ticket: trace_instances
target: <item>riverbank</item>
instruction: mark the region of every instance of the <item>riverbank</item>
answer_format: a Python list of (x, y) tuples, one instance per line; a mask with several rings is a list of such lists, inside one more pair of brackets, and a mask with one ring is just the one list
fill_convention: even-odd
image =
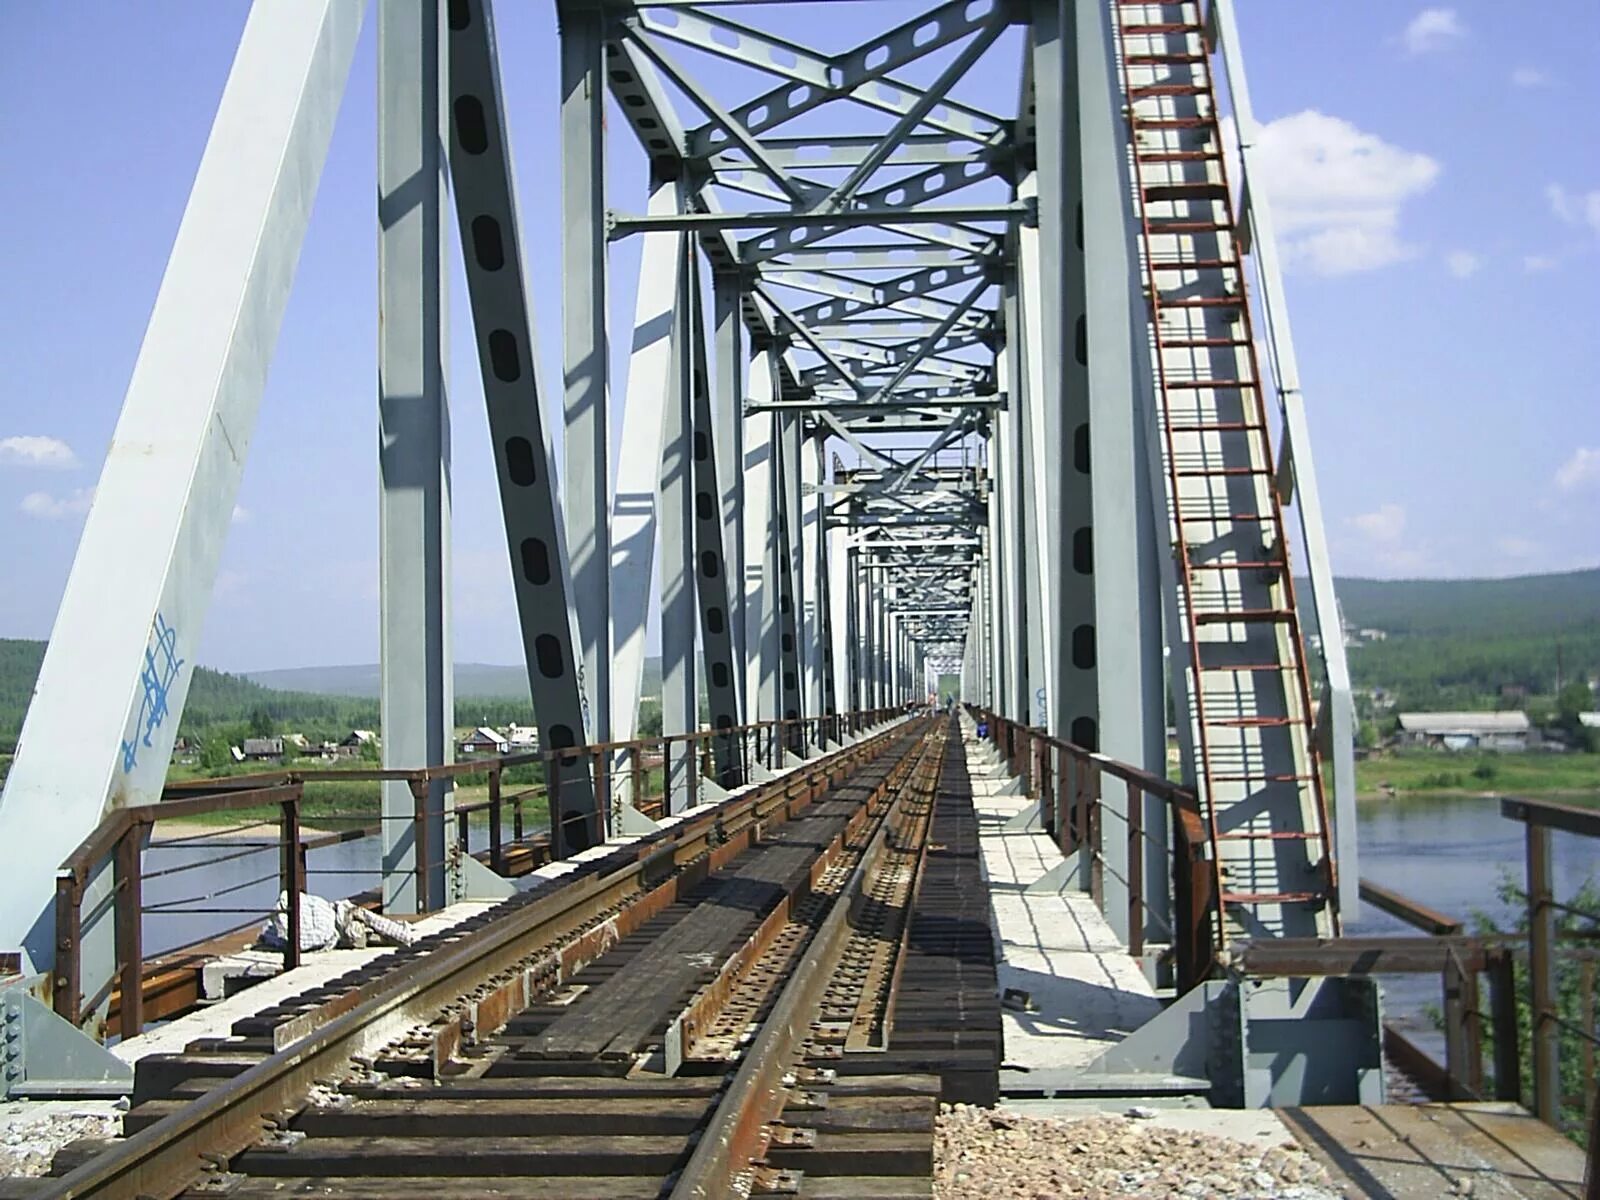
[(1532, 751), (1516, 754), (1422, 750), (1406, 750), (1381, 753), (1356, 762), (1358, 796), (1375, 798), (1418, 793), (1483, 797), (1505, 795), (1554, 799), (1558, 796), (1600, 798), (1600, 754)]

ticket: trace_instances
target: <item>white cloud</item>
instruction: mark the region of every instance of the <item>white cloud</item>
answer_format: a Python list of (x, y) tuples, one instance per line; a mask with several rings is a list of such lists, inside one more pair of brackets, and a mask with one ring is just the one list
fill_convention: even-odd
[(0, 462), (50, 468), (70, 468), (77, 465), (76, 456), (68, 444), (54, 437), (33, 435), (17, 435), (0, 439)]
[(1497, 550), (1507, 558), (1522, 560), (1532, 559), (1543, 551), (1543, 545), (1525, 538), (1514, 536), (1506, 536), (1496, 540), (1494, 544)]
[(1474, 252), (1458, 250), (1450, 253), (1446, 256), (1446, 264), (1451, 274), (1459, 279), (1467, 279), (1483, 267), (1483, 258)]
[(242, 506), (235, 505), (232, 514), (232, 522), (237, 524), (246, 523), (251, 520), (251, 512)]
[(58, 497), (46, 492), (33, 492), (24, 496), (19, 507), (24, 514), (41, 519), (56, 519), (87, 512), (94, 495), (93, 489), (76, 489), (70, 494)]
[(1545, 190), (1545, 195), (1554, 214), (1565, 223), (1576, 226), (1585, 226), (1600, 236), (1600, 188), (1584, 193), (1571, 193), (1559, 184), (1549, 184)]
[(1407, 53), (1414, 56), (1426, 54), (1443, 49), (1466, 36), (1467, 30), (1461, 23), (1455, 9), (1444, 7), (1431, 7), (1422, 10), (1406, 27), (1400, 37)]
[(1309, 109), (1262, 125), (1256, 140), (1254, 160), (1261, 178), (1257, 182), (1271, 199), (1287, 265), (1305, 267), (1318, 274), (1337, 275), (1376, 269), (1413, 256), (1419, 251), (1399, 236), (1401, 204), (1431, 187), (1440, 172), (1439, 164), (1427, 155), (1398, 148), (1344, 120)]
[(1406, 513), (1402, 506), (1391, 502), (1383, 504), (1373, 512), (1356, 515), (1348, 519), (1348, 523), (1373, 542), (1388, 544), (1397, 543), (1404, 534), (1406, 523)]
[(1525, 66), (1519, 66), (1512, 71), (1511, 80), (1514, 86), (1525, 88), (1534, 88), (1546, 86), (1551, 82), (1550, 76), (1543, 71), (1536, 68)]
[(1559, 467), (1555, 475), (1555, 485), (1561, 492), (1571, 492), (1600, 483), (1600, 449), (1589, 447), (1578, 447), (1569, 459)]
[(1555, 269), (1558, 265), (1558, 260), (1555, 256), (1547, 255), (1525, 255), (1522, 260), (1523, 269), (1527, 273), (1541, 273)]

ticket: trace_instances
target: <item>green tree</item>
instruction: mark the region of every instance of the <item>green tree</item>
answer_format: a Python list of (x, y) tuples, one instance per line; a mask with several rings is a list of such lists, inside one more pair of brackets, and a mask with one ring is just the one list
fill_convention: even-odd
[[(1555, 957), (1556, 1015), (1570, 1030), (1583, 1028), (1587, 1017), (1590, 1036), (1600, 1035), (1600, 1025), (1593, 1010), (1585, 1014), (1581, 986), (1581, 954), (1592, 954), (1596, 938), (1600, 936), (1600, 880), (1590, 876), (1566, 902), (1559, 903), (1555, 917), (1557, 945)], [(1560, 1117), (1565, 1133), (1580, 1145), (1587, 1146), (1589, 1131), (1582, 1100), (1595, 1088), (1596, 1080), (1583, 1078), (1583, 1061), (1577, 1036), (1565, 1031), (1560, 1035)], [(1517, 954), (1514, 965), (1521, 1069), (1520, 1092), (1525, 1101), (1532, 1097), (1531, 986), (1525, 954)], [(1471, 914), (1474, 931), (1481, 936), (1514, 933), (1525, 939), (1529, 920), (1527, 893), (1508, 872), (1502, 874), (1497, 890), (1498, 900), (1517, 915), (1511, 929), (1504, 928), (1489, 914), (1477, 909)], [(1493, 1061), (1493, 1031), (1491, 1023), (1484, 1023), (1484, 1054)], [(1442, 1018), (1435, 1016), (1442, 1029)]]

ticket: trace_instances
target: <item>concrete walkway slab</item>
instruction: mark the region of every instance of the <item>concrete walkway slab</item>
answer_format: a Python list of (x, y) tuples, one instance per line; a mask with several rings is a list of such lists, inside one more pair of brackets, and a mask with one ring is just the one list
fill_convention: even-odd
[(1031, 804), (1005, 773), (979, 745), (971, 721), (962, 721), (979, 825), (983, 867), (991, 896), (991, 918), (997, 943), (999, 987), (1027, 990), (1037, 1011), (1002, 1011), (1006, 1067), (1056, 1071), (1084, 1066), (1160, 1011), (1161, 1005), (1137, 962), (1128, 954), (1088, 895), (1071, 890), (1029, 895), (1026, 889), (1064, 861), (1048, 834), (1006, 825)]

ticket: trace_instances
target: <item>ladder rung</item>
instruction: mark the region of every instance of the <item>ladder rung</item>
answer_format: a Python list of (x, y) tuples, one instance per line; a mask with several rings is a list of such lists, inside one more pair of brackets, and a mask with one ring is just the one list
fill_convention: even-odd
[[(1311, 781), (1315, 776), (1306, 774), (1255, 775), (1245, 774), (1243, 775), (1218, 775), (1210, 776), (1211, 782), (1244, 783), (1268, 783), (1301, 782)], [(1306, 836), (1321, 836), (1311, 834)]]
[(1253, 388), (1257, 385), (1251, 380), (1217, 378), (1205, 380), (1188, 380), (1168, 381), (1163, 385), (1166, 390), (1208, 390)]
[(1168, 433), (1179, 434), (1193, 434), (1265, 431), (1266, 426), (1244, 422), (1218, 422), (1218, 423), (1184, 425), (1167, 425)]
[(1215, 297), (1166, 298), (1157, 296), (1157, 301), (1161, 307), (1170, 309), (1193, 308), (1232, 308), (1242, 307), (1245, 303), (1244, 298), (1231, 296)]
[(1210, 469), (1181, 469), (1174, 472), (1178, 478), (1213, 478), (1259, 476), (1267, 476), (1275, 473), (1275, 467), (1227, 467)]
[(1152, 271), (1170, 271), (1207, 270), (1238, 269), (1238, 264), (1232, 259), (1201, 259), (1199, 260), (1174, 262), (1162, 261), (1153, 261), (1148, 265)]
[(1294, 664), (1274, 663), (1261, 663), (1259, 664), (1219, 664), (1213, 665), (1201, 664), (1199, 669), (1203, 673), (1207, 672), (1216, 673), (1251, 672), (1275, 672), (1295, 669)]
[(1136, 101), (1141, 99), (1172, 96), (1195, 96), (1210, 91), (1209, 85), (1190, 83), (1159, 83), (1131, 87), (1128, 91), (1130, 98)]
[(1253, 728), (1277, 728), (1306, 723), (1303, 719), (1286, 717), (1242, 717), (1238, 718), (1223, 718), (1202, 722), (1207, 726), (1244, 729)]
[(1292, 610), (1282, 609), (1243, 609), (1228, 611), (1195, 613), (1193, 620), (1198, 625), (1245, 623), (1274, 623), (1289, 620), (1294, 616)]
[(1217, 232), (1232, 232), (1234, 227), (1230, 222), (1202, 221), (1183, 219), (1153, 217), (1148, 220), (1150, 234), (1171, 234)]
[(1135, 66), (1175, 65), (1205, 63), (1209, 57), (1203, 52), (1174, 52), (1170, 53), (1158, 53), (1128, 54), (1124, 60), (1127, 65)]
[(1286, 564), (1277, 560), (1264, 560), (1262, 561), (1243, 561), (1191, 564), (1189, 569), (1193, 571), (1260, 570), (1283, 568)]
[(1234, 522), (1270, 522), (1275, 519), (1270, 514), (1246, 513), (1232, 513), (1218, 514), (1212, 513), (1197, 515), (1188, 514), (1180, 511), (1179, 516), (1186, 521), (1201, 521), (1213, 523)]
[(1229, 198), (1226, 184), (1209, 180), (1188, 182), (1183, 181), (1141, 185), (1141, 194), (1146, 202), (1187, 201), (1199, 200), (1216, 202)]
[(1237, 893), (1223, 892), (1220, 899), (1226, 904), (1295, 903), (1305, 903), (1326, 900), (1326, 894), (1319, 892), (1260, 893)]
[(1121, 33), (1131, 36), (1149, 36), (1179, 34), (1203, 34), (1203, 26), (1184, 23), (1131, 23), (1121, 25)]
[(1211, 115), (1187, 117), (1168, 117), (1162, 118), (1142, 117), (1135, 113), (1132, 117), (1133, 126), (1136, 132), (1143, 130), (1161, 130), (1174, 131), (1204, 128), (1208, 129), (1215, 126), (1215, 117)]
[(1238, 338), (1201, 338), (1175, 340), (1159, 339), (1158, 349), (1180, 349), (1239, 348), (1247, 347), (1251, 344), (1248, 339)]
[(1136, 148), (1136, 158), (1139, 165), (1171, 163), (1220, 161), (1220, 154), (1211, 150), (1169, 150), (1165, 149), (1141, 150)]

